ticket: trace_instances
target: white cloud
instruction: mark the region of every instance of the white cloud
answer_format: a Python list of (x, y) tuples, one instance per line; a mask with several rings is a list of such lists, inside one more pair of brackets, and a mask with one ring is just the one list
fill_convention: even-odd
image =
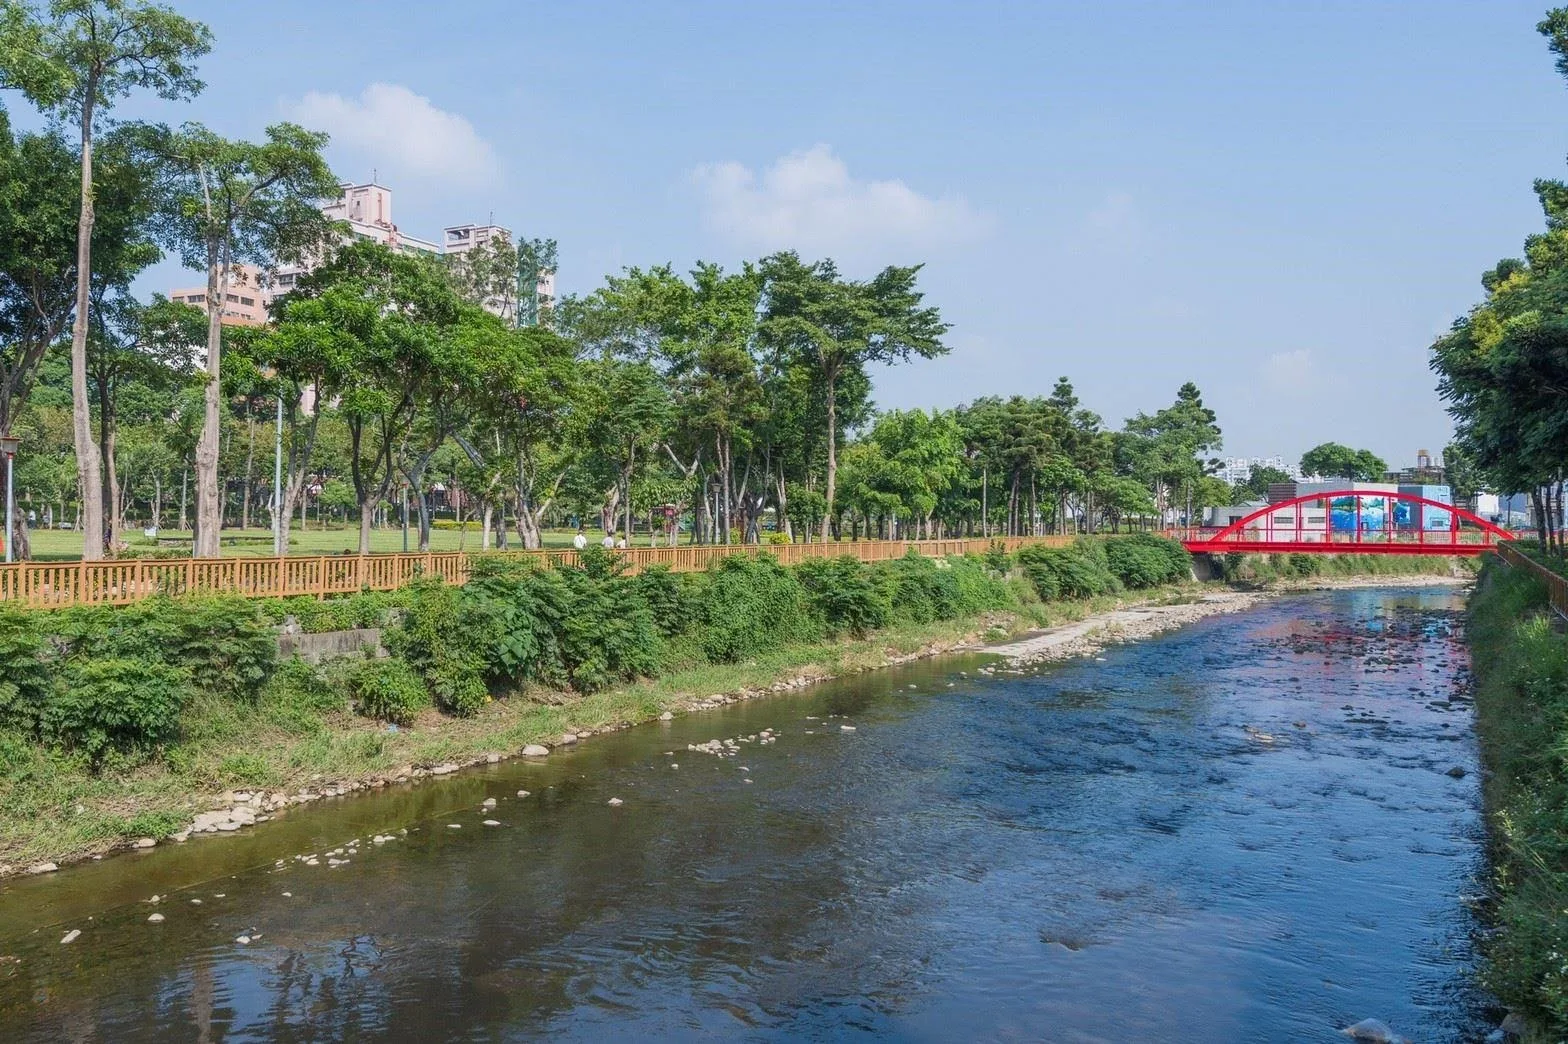
[(862, 253), (896, 247), (926, 247), (968, 241), (984, 235), (992, 225), (990, 216), (971, 207), (963, 198), (924, 196), (900, 180), (862, 180), (852, 177), (845, 163), (825, 143), (784, 155), (760, 174), (737, 162), (703, 164), (691, 173), (702, 196), (704, 222), (713, 230), (736, 243), (764, 249), (793, 248), (808, 253)]
[(1314, 376), (1314, 362), (1311, 350), (1303, 348), (1289, 351), (1275, 353), (1267, 358), (1262, 365), (1262, 377), (1266, 384), (1275, 389), (1281, 390), (1300, 389), (1311, 382)]
[(429, 99), (401, 85), (379, 82), (368, 85), (357, 98), (334, 93), (311, 92), (286, 107), (291, 117), (306, 127), (329, 132), (335, 145), (350, 147), (369, 161), (402, 176), (415, 176), (453, 181), (475, 187), (492, 182), (500, 167), (492, 147), (463, 116), (437, 108)]

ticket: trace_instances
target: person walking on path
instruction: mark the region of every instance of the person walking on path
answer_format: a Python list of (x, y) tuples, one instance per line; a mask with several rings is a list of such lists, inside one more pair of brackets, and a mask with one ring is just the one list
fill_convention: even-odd
[(573, 545), (576, 550), (581, 551), (587, 546), (587, 540), (584, 529), (580, 526), (577, 533), (573, 539)]
[(615, 546), (615, 539), (612, 533), (607, 531), (601, 543), (602, 547), (607, 550), (613, 550)]

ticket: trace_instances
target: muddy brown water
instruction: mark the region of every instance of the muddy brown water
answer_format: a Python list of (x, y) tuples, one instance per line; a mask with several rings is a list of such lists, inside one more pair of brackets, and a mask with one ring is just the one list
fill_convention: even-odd
[[(0, 885), (0, 1040), (134, 1041), (797, 1039), (1188, 1041), (1341, 1040), (1339, 1026), (1373, 1015), (1420, 1042), (1484, 1037), (1486, 1001), (1471, 984), (1474, 898), (1485, 872), (1472, 722), (1454, 590), (1348, 590), (1292, 596), (1081, 661), (986, 676), (983, 656), (934, 660), (596, 738), (539, 762), (509, 762), (434, 782), (302, 807), (242, 835), (202, 838)], [(756, 734), (775, 729), (777, 743), (740, 742), (733, 758), (693, 751), (687, 744)], [(348, 863), (329, 869), (326, 852), (357, 840)]]

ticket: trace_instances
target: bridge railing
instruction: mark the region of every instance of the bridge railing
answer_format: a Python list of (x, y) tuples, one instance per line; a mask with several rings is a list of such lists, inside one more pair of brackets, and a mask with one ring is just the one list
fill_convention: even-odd
[(1523, 550), (1510, 544), (1502, 544), (1496, 550), (1500, 558), (1512, 567), (1520, 569), (1533, 574), (1546, 585), (1551, 606), (1560, 616), (1568, 620), (1568, 578), (1536, 560)]
[(1228, 533), (1222, 541), (1217, 538), (1229, 527), (1179, 527), (1167, 530), (1168, 537), (1187, 543), (1220, 544), (1227, 548), (1233, 546), (1239, 551), (1253, 550), (1266, 551), (1269, 546), (1307, 544), (1342, 545), (1349, 549), (1371, 545), (1387, 545), (1432, 546), (1436, 554), (1444, 548), (1456, 546), (1492, 547), (1502, 542), (1488, 532), (1472, 529), (1426, 529), (1411, 527), (1353, 530), (1339, 530), (1276, 528), (1245, 529)]
[[(0, 565), (0, 604), (53, 609), (82, 604), (127, 604), (158, 595), (237, 594), (249, 597), (324, 596), (399, 589), (422, 577), (436, 577), (453, 584), (466, 584), (475, 558), (528, 560), (542, 565), (575, 565), (579, 556), (573, 548), (511, 552), (442, 552), (368, 555), (257, 557), (214, 559), (126, 559), (94, 562), (46, 563), (25, 562)], [(675, 571), (700, 571), (716, 560), (736, 554), (768, 553), (784, 564), (848, 555), (869, 563), (900, 558), (911, 551), (930, 557), (983, 553), (997, 543), (1011, 551), (1028, 544), (1060, 545), (1075, 539), (1065, 536), (907, 541), (872, 541), (763, 545), (689, 545), (673, 547), (623, 549), (615, 552), (633, 572), (661, 564)]]

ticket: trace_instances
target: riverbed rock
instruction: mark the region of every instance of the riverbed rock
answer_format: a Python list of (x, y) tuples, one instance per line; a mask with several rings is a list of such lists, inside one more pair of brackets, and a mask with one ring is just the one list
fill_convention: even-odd
[(546, 757), (549, 753), (548, 748), (537, 744), (529, 744), (524, 746), (521, 752), (522, 756), (527, 757)]
[(609, 799), (607, 803), (613, 807), (620, 806), (624, 804), (623, 800), (617, 797)]
[(1505, 1036), (1519, 1038), (1524, 1036), (1528, 1028), (1525, 1017), (1520, 1012), (1509, 1012), (1507, 1016), (1503, 1019), (1498, 1028)]
[(41, 862), (28, 867), (26, 871), (29, 874), (39, 874), (55, 872), (59, 869), (58, 864), (53, 862)]
[(1367, 1018), (1342, 1029), (1341, 1033), (1355, 1040), (1367, 1042), (1371, 1044), (1403, 1044), (1405, 1038), (1398, 1036), (1387, 1024), (1376, 1018)]
[(485, 762), (488, 764), (495, 764), (500, 762), (502, 756), (497, 753), (490, 753), (485, 756)]
[(498, 827), (502, 824), (500, 822), (492, 819), (487, 819), (483, 821), (483, 825), (487, 827)]
[(841, 731), (848, 732), (852, 732), (856, 731), (856, 727), (852, 725), (841, 725), (840, 727)]
[(454, 763), (445, 763), (432, 767), (429, 771), (431, 775), (444, 775), (454, 773), (458, 770), (459, 766)]
[(488, 808), (494, 808), (497, 804), (497, 798), (491, 797), (486, 799), (481, 803), (481, 807)]
[(526, 790), (518, 790), (516, 796), (519, 798), (525, 798), (529, 796), (530, 792)]
[(154, 913), (148, 916), (147, 921), (150, 923), (161, 923), (165, 920), (165, 916), (160, 913)]
[(60, 941), (62, 945), (74, 942), (83, 933), (78, 929), (73, 929), (65, 934)]
[(674, 717), (673, 713), (669, 711), (665, 711), (659, 715), (659, 721), (671, 721)]
[(578, 736), (574, 733), (568, 732), (562, 734), (558, 742), (562, 745), (568, 745), (575, 744), (578, 740)]
[(248, 945), (251, 941), (251, 937), (247, 935), (241, 935), (235, 938), (235, 943), (242, 945)]
[(134, 841), (132, 847), (139, 849), (153, 848), (157, 843), (154, 838), (148, 837), (142, 837)]
[(1456, 779), (1464, 778), (1468, 772), (1462, 767), (1456, 765), (1447, 770), (1446, 775)]

